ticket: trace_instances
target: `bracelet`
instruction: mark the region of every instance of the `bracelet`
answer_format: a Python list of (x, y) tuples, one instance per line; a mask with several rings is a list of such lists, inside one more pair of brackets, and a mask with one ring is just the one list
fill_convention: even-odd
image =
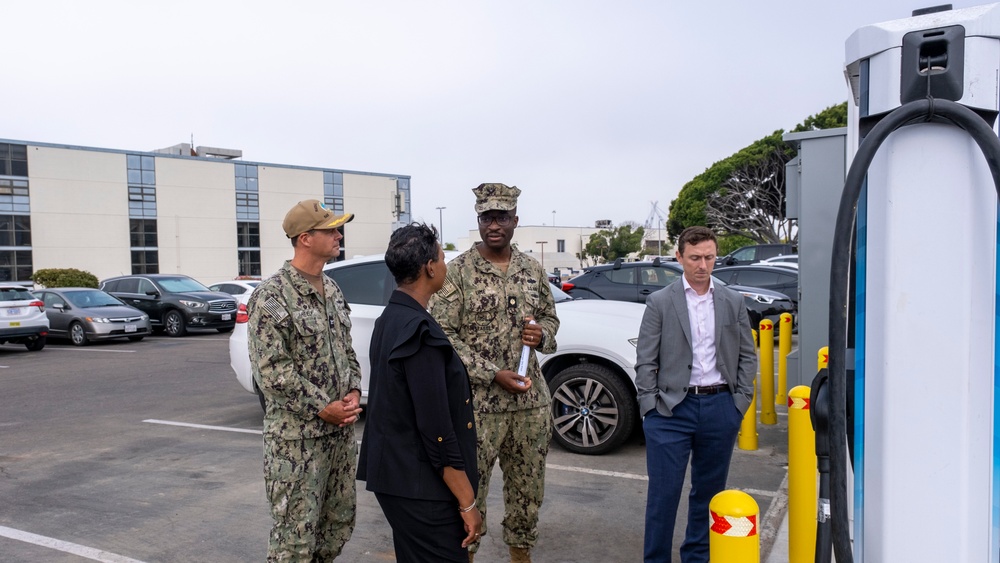
[(459, 510), (460, 513), (466, 513), (472, 510), (476, 507), (476, 505), (475, 500), (472, 504), (467, 507), (463, 508), (460, 507)]

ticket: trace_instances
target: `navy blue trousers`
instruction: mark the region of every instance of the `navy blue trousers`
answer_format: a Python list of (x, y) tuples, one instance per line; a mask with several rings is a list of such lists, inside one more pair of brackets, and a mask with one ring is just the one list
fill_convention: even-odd
[(732, 454), (742, 418), (730, 392), (708, 395), (689, 395), (673, 409), (673, 416), (665, 417), (654, 408), (646, 414), (643, 421), (646, 443), (647, 470), (649, 479), (645, 520), (644, 559), (646, 563), (672, 562), (673, 533), (687, 465), (691, 463), (691, 487), (688, 500), (688, 513), (686, 535), (680, 549), (681, 561), (685, 563), (707, 563), (709, 559), (710, 502), (713, 496), (725, 489)]

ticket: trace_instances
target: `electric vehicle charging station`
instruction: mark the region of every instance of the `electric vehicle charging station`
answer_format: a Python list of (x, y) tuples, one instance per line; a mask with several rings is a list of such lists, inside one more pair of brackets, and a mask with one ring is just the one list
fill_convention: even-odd
[[(829, 404), (833, 544), (838, 561), (1000, 561), (1000, 414), (997, 408), (1000, 370), (997, 287), (997, 182), (1000, 175), (1000, 145), (995, 130), (1000, 101), (1000, 3), (958, 10), (934, 12), (860, 28), (846, 42), (847, 76), (854, 102), (848, 104), (848, 153), (854, 156), (838, 214), (831, 268)], [(845, 491), (848, 473), (846, 432), (853, 432), (853, 491)], [(848, 533), (846, 496), (853, 494), (853, 548)], [(853, 380), (853, 395), (846, 394), (847, 378)], [(848, 406), (853, 407), (853, 423), (847, 419)]]

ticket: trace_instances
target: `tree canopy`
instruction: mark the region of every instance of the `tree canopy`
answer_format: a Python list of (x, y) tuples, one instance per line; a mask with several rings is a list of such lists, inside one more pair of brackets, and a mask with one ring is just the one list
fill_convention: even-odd
[(617, 227), (609, 230), (602, 230), (592, 234), (588, 242), (583, 249), (583, 258), (595, 263), (602, 263), (625, 257), (629, 254), (641, 250), (644, 233), (644, 228), (633, 222), (624, 222)]
[[(717, 162), (683, 186), (676, 199), (671, 202), (667, 222), (668, 235), (674, 240), (688, 226), (702, 225), (709, 226), (723, 238), (737, 236), (760, 243), (794, 240), (797, 235), (793, 224), (785, 218), (785, 187), (784, 168), (786, 163), (795, 156), (795, 148), (781, 140), (785, 132), (779, 129), (730, 156)], [(847, 106), (845, 102), (828, 108), (808, 118), (791, 131), (798, 132), (846, 126)]]

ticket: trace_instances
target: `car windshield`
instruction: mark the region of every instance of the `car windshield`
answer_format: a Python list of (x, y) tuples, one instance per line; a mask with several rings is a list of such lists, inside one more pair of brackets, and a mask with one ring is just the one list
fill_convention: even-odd
[(158, 278), (156, 281), (164, 290), (172, 293), (176, 293), (196, 291), (210, 291), (208, 288), (191, 278), (183, 277), (174, 277), (172, 278)]
[(93, 307), (120, 306), (124, 304), (114, 297), (100, 290), (93, 290), (89, 291), (81, 291), (65, 292), (64, 296), (73, 306), (84, 308)]
[(557, 303), (571, 300), (575, 299), (563, 291), (553, 284), (549, 283), (552, 292), (554, 300)]

